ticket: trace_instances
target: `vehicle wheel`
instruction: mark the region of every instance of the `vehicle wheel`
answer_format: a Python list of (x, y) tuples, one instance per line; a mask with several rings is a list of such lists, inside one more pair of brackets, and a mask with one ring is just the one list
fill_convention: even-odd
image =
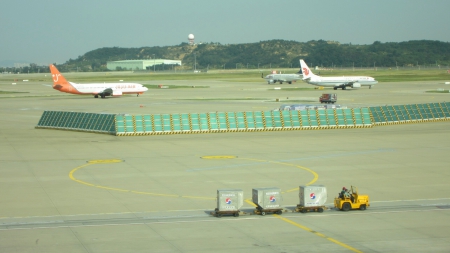
[(239, 217), (239, 212), (235, 212), (237, 213), (234, 213), (234, 217)]
[(262, 213), (261, 211), (261, 215), (264, 216), (267, 214), (263, 211)]
[(216, 217), (221, 218), (222, 216), (222, 214), (221, 213), (217, 213), (216, 216)]
[(301, 210), (302, 213), (306, 213), (307, 212), (307, 208), (306, 210), (305, 208)]
[(366, 211), (366, 205), (361, 205), (360, 208), (360, 210), (364, 211), (365, 209)]
[(276, 214), (281, 215), (282, 215), (282, 210), (280, 210), (276, 212)]
[(351, 207), (350, 203), (344, 203), (342, 206), (342, 210), (344, 211), (348, 211), (352, 208)]
[(318, 208), (317, 212), (318, 211), (320, 213), (324, 212), (323, 211), (323, 208)]

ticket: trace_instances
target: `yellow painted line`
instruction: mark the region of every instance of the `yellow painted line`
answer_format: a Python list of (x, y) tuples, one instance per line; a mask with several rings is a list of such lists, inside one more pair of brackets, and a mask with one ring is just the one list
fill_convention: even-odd
[[(280, 164), (286, 166), (295, 167), (306, 171), (311, 173), (314, 177), (313, 180), (312, 180), (305, 185), (310, 185), (314, 183), (318, 180), (319, 177), (317, 173), (314, 171), (306, 167), (293, 164), (292, 164), (281, 162), (272, 161), (255, 159), (249, 158), (237, 158), (239, 159), (255, 161), (260, 162), (265, 162), (269, 163)], [(290, 192), (299, 190), (298, 186), (297, 188), (290, 189), (285, 192)]]
[(257, 206), (257, 205), (253, 203), (252, 199), (246, 199), (245, 202), (255, 207)]
[(129, 190), (128, 190), (117, 188), (108, 187), (97, 185), (95, 187), (107, 190), (112, 190), (116, 191), (129, 192)]
[(77, 182), (83, 184), (90, 186), (96, 186), (94, 185), (77, 179), (73, 176), (73, 174), (76, 170), (77, 172), (77, 170), (90, 165), (88, 162), (87, 164), (74, 168), (71, 172), (70, 170), (69, 176), (72, 180)]
[(323, 234), (313, 230), (300, 224), (288, 219), (276, 214), (273, 216), (288, 223), (304, 230), (312, 233), (318, 236), (326, 239), (332, 242), (350, 250), (354, 252), (362, 253), (363, 252), (350, 246), (335, 239), (328, 237), (327, 236)]
[[(136, 194), (148, 195), (164, 197), (179, 198), (201, 199), (210, 200), (215, 200), (216, 198), (209, 197), (195, 196), (185, 196), (173, 194), (167, 194), (137, 191), (117, 188), (99, 185), (92, 184), (78, 179), (74, 177), (74, 173), (79, 170), (90, 165), (100, 164), (115, 163), (119, 163), (124, 161), (120, 159), (105, 159), (103, 160), (90, 160), (85, 164), (81, 166), (77, 167), (70, 171), (69, 176), (73, 181), (89, 186), (101, 189), (116, 191), (133, 193)], [(238, 159), (269, 163), (280, 164), (286, 166), (294, 167), (310, 172), (314, 176), (313, 180), (306, 184), (307, 185), (312, 184), (318, 180), (318, 174), (312, 170), (308, 168), (298, 165), (281, 162), (262, 160), (258, 159), (246, 158), (239, 158), (236, 156), (230, 156), (226, 155), (224, 156), (204, 156), (200, 158), (205, 159)], [(251, 199), (247, 199), (246, 202), (251, 205), (255, 206)], [(296, 188), (285, 191), (288, 192), (297, 191), (299, 188)]]

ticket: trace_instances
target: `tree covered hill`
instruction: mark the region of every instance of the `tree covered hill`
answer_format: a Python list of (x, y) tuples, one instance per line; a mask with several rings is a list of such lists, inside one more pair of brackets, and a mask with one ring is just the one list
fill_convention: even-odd
[(450, 43), (438, 41), (421, 40), (402, 42), (392, 42), (382, 43), (377, 41), (369, 45), (362, 45), (342, 44), (338, 42), (322, 40), (303, 42), (280, 40), (272, 40), (241, 44), (233, 44), (207, 43), (192, 45), (185, 43), (173, 46), (157, 47), (125, 48), (113, 47), (97, 49), (86, 53), (76, 59), (71, 59), (57, 67), (64, 71), (106, 71), (106, 61), (161, 58), (166, 59), (181, 60), (183, 64), (182, 69), (193, 69), (195, 61), (198, 69), (245, 69), (270, 68), (268, 69), (299, 67), (299, 59), (303, 58), (310, 66), (333, 67), (371, 67), (375, 66), (380, 67), (439, 65), (444, 66), (450, 65)]

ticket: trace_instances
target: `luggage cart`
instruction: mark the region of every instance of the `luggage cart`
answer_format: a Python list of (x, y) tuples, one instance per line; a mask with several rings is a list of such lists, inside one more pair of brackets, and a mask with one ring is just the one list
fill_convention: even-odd
[(253, 212), (256, 214), (264, 216), (269, 213), (281, 215), (283, 213), (283, 209), (282, 208), (272, 209), (264, 209), (258, 206), (257, 206), (255, 211)]
[(218, 218), (221, 218), (223, 216), (230, 216), (239, 217), (240, 213), (240, 211), (239, 210), (227, 211), (220, 211), (217, 207), (212, 214)]
[(327, 207), (323, 206), (317, 206), (307, 207), (299, 205), (297, 205), (296, 209), (295, 207), (295, 212), (307, 213), (308, 212), (317, 212), (321, 213), (325, 210), (327, 210)]

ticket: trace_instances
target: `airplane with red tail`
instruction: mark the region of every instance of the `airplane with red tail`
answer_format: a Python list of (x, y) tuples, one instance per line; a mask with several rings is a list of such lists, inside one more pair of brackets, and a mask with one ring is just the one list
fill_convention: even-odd
[(139, 96), (149, 89), (138, 83), (96, 83), (78, 84), (71, 82), (67, 81), (64, 77), (52, 63), (49, 67), (52, 75), (53, 81), (53, 89), (63, 92), (80, 95), (94, 95), (95, 99), (99, 97), (104, 98), (107, 96), (120, 96), (124, 94), (136, 94)]

